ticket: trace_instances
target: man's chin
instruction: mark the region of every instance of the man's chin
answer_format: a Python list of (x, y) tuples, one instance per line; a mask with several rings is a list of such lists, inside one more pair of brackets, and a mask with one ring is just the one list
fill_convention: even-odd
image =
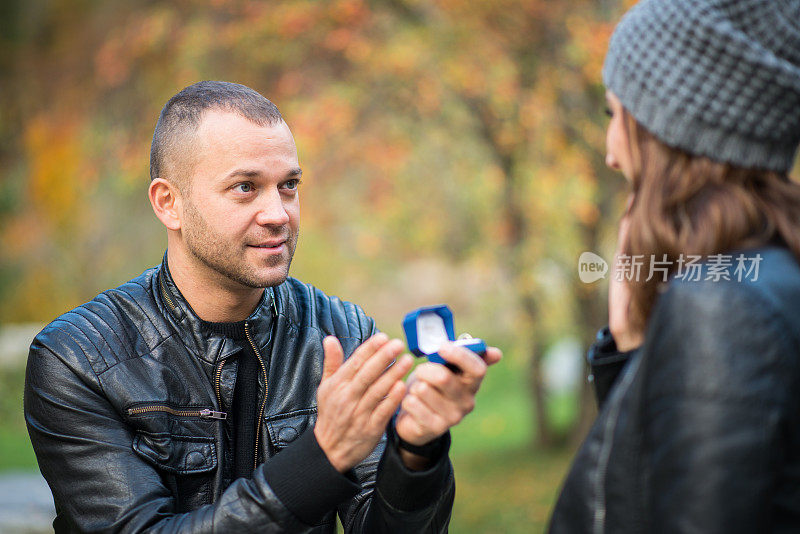
[(281, 284), (287, 279), (292, 256), (284, 251), (284, 254), (274, 255), (266, 258), (248, 254), (241, 258), (243, 261), (237, 264), (224, 266), (220, 265), (219, 272), (226, 274), (229, 279), (249, 288), (260, 288), (273, 287)]
[(288, 279), (288, 275), (283, 275), (283, 276), (271, 278), (265, 281), (265, 283), (259, 287), (265, 288), (278, 286), (283, 283)]
[(260, 288), (273, 287), (281, 284), (286, 281), (288, 274), (288, 265), (279, 267), (272, 268), (267, 272), (257, 273), (253, 273), (253, 276), (249, 277), (248, 278), (246, 285), (253, 288)]

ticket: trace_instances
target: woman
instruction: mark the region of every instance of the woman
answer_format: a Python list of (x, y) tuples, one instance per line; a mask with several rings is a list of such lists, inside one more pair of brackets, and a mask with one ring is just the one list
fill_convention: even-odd
[(643, 0), (621, 20), (612, 38), (603, 72), (611, 116), (607, 140), (607, 163), (629, 178), (633, 190), (620, 231), (620, 252), (616, 266), (628, 269), (610, 287), (610, 329), (602, 330), (589, 355), (601, 408), (597, 419), (574, 461), (551, 519), (551, 532), (800, 532), (800, 195), (800, 187), (787, 179), (800, 141), (800, 0)]

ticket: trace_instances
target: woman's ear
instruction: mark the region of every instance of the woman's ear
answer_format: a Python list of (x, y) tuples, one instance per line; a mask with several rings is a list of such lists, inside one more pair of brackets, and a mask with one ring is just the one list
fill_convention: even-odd
[(148, 191), (149, 200), (157, 218), (170, 230), (180, 230), (182, 225), (181, 216), (182, 215), (180, 194), (177, 187), (172, 183), (162, 178), (156, 178), (151, 181)]

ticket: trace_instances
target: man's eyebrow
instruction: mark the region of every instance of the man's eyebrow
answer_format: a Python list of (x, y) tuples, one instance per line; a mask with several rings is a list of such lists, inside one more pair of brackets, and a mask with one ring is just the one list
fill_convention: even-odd
[[(251, 178), (256, 177), (262, 174), (261, 171), (252, 169), (236, 169), (228, 174), (227, 178), (237, 177), (238, 176), (247, 178)], [(298, 178), (302, 176), (303, 172), (298, 166), (289, 170), (286, 174), (287, 177)]]
[(260, 171), (249, 169), (236, 169), (227, 175), (228, 178), (239, 176), (249, 178), (255, 177), (261, 174)]

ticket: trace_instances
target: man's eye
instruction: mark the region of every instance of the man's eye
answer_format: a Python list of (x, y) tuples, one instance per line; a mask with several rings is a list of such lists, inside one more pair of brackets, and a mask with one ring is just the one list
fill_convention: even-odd
[(284, 189), (292, 190), (296, 190), (298, 188), (300, 181), (299, 179), (291, 179), (284, 183), (284, 186), (283, 184)]
[(236, 188), (238, 188), (240, 192), (247, 193), (252, 191), (253, 189), (252, 184), (248, 183), (241, 183), (236, 186)]

